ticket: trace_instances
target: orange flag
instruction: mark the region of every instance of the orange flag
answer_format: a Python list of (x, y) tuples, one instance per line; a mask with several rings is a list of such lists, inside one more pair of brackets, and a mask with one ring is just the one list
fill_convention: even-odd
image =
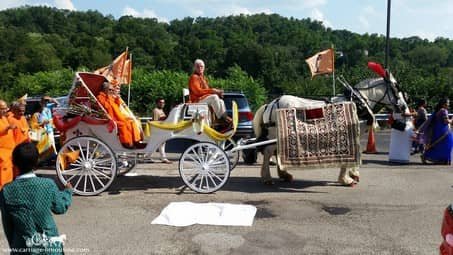
[[(130, 68), (126, 65), (131, 66), (131, 63), (127, 65), (128, 57), (128, 49), (126, 49), (126, 51), (121, 54), (109, 65), (108, 66), (97, 69), (94, 73), (102, 75), (105, 77), (111, 82), (115, 80), (121, 84), (125, 84), (123, 80), (129, 81), (128, 77), (130, 76)], [(126, 77), (126, 79), (123, 78)], [(125, 83), (128, 84), (130, 83)]]
[(121, 79), (120, 80), (120, 84), (128, 84), (128, 86), (131, 82), (132, 68), (132, 60), (130, 56), (129, 59), (126, 60), (124, 66), (124, 68)]
[(317, 75), (324, 74), (333, 73), (334, 69), (334, 51), (331, 47), (330, 49), (324, 50), (305, 60), (306, 62), (309, 66), (311, 73), (312, 77), (316, 76)]

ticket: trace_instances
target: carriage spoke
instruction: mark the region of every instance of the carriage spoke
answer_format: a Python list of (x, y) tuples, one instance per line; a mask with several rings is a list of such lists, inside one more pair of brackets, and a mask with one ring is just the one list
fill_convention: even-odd
[(110, 179), (111, 177), (107, 175), (102, 172), (95, 169), (95, 168), (91, 168), (93, 169), (91, 170), (97, 174), (99, 174), (105, 177), (106, 178)]
[(74, 171), (81, 170), (81, 167), (77, 167), (63, 171), (63, 174), (66, 174)]
[(215, 161), (209, 163), (210, 166), (216, 166), (221, 165), (226, 163), (226, 161), (223, 157), (219, 157), (221, 158), (214, 159)]
[(79, 178), (75, 185), (73, 186), (76, 188), (77, 188), (82, 178), (82, 173), (81, 175), (80, 173)]
[(94, 191), (96, 190), (93, 179), (92, 178), (91, 172), (90, 170), (90, 175), (89, 176), (92, 188), (93, 192)]
[(215, 187), (217, 184), (213, 178), (212, 177), (210, 173), (208, 172), (207, 176), (208, 176), (211, 181), (214, 185)]
[(84, 174), (85, 179), (84, 177), (84, 187), (83, 191), (86, 192), (87, 188), (86, 185), (87, 187), (87, 181), (88, 179), (86, 171)]
[(220, 178), (217, 174), (210, 170), (208, 170), (208, 174), (209, 174), (213, 176), (219, 180), (221, 183), (222, 179), (223, 178)]
[(204, 176), (206, 180), (206, 184), (207, 190), (210, 190), (209, 181), (207, 176)]
[(110, 158), (106, 159), (94, 159), (95, 164), (98, 165), (106, 162), (110, 162), (113, 160)]
[(90, 170), (94, 176), (96, 180), (100, 183), (102, 187), (105, 187), (105, 185), (94, 172), (93, 170)]
[(203, 175), (201, 175), (200, 182), (198, 186), (199, 189), (202, 189), (203, 179)]
[(89, 153), (90, 149), (89, 151), (90, 146), (90, 142), (88, 139), (87, 142), (86, 149), (87, 147), (86, 152), (86, 157), (84, 158), (89, 159), (90, 158), (89, 155), (91, 154)]
[(198, 164), (201, 165), (202, 163), (199, 157), (195, 154), (197, 156), (196, 160), (191, 154), (187, 154), (188, 157), (193, 160), (193, 162)]
[(99, 169), (106, 170), (111, 170), (111, 164), (110, 166), (108, 165), (97, 165), (96, 163), (95, 167)]
[(82, 160), (86, 160), (84, 154), (83, 155), (83, 150), (81, 145), (79, 141), (78, 146), (81, 153), (80, 154), (80, 155), (82, 159)]
[(184, 169), (184, 173), (188, 175), (195, 174), (199, 173), (200, 171), (200, 169), (193, 168), (191, 169)]
[[(201, 164), (203, 163), (202, 159), (199, 157), (197, 151), (196, 153), (192, 147), (192, 150), (190, 150), (194, 153), (192, 154), (187, 154), (187, 156), (188, 156), (194, 160), (195, 161), (196, 161)], [(191, 156), (194, 155), (196, 156), (196, 159)]]
[(79, 175), (75, 174), (73, 175), (69, 178), (65, 181), (68, 182), (69, 182), (75, 177)]
[(96, 145), (91, 154), (91, 158), (90, 156), (89, 159), (95, 159), (96, 153), (99, 146), (99, 144), (96, 144)]

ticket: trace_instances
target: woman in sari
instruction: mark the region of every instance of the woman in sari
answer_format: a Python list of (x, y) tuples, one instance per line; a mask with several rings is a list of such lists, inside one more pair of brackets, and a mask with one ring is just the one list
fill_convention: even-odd
[(424, 164), (428, 161), (438, 164), (444, 164), (448, 165), (451, 164), (451, 157), (453, 145), (453, 136), (450, 127), (451, 121), (448, 116), (449, 99), (442, 99), (436, 106), (435, 110), (426, 123), (424, 123), (420, 129), (420, 131), (423, 135), (422, 141), (425, 145), (425, 151), (421, 157)]

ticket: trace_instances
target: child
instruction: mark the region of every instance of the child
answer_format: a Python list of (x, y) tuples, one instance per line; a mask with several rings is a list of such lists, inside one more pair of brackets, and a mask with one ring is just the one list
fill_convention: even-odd
[(30, 253), (63, 254), (63, 244), (51, 213), (62, 214), (66, 212), (72, 201), (72, 187), (69, 182), (63, 191), (59, 191), (53, 180), (46, 178), (37, 177), (33, 172), (38, 160), (38, 152), (34, 144), (29, 142), (24, 142), (15, 147), (13, 151), (13, 166), (18, 169), (19, 175), (14, 181), (4, 186), (0, 193), (0, 206), (4, 231), (11, 249), (12, 254), (20, 252)]

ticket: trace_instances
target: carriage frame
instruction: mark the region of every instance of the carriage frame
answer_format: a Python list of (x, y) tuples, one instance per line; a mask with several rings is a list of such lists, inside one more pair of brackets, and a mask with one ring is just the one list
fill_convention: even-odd
[(77, 72), (68, 95), (68, 106), (57, 108), (54, 113), (54, 123), (56, 127), (62, 134), (62, 145), (57, 155), (56, 168), (58, 179), (63, 185), (70, 182), (74, 188), (74, 193), (85, 196), (98, 195), (109, 188), (117, 176), (123, 175), (130, 171), (140, 160), (142, 155), (150, 155), (159, 148), (161, 144), (176, 138), (196, 141), (181, 154), (178, 166), (180, 176), (187, 187), (198, 193), (211, 193), (220, 189), (227, 181), (231, 171), (237, 164), (239, 157), (239, 151), (235, 143), (231, 138), (235, 133), (238, 121), (237, 106), (233, 101), (233, 129), (224, 133), (218, 132), (211, 127), (212, 122), (207, 104), (195, 104), (185, 103), (175, 106), (164, 121), (148, 121), (143, 128), (140, 122), (130, 110), (126, 104), (121, 104), (121, 111), (143, 129), (144, 133), (150, 133), (138, 147), (132, 149), (124, 147), (119, 141), (117, 124), (96, 98), (101, 89), (102, 84), (108, 80), (103, 76), (86, 72)]

